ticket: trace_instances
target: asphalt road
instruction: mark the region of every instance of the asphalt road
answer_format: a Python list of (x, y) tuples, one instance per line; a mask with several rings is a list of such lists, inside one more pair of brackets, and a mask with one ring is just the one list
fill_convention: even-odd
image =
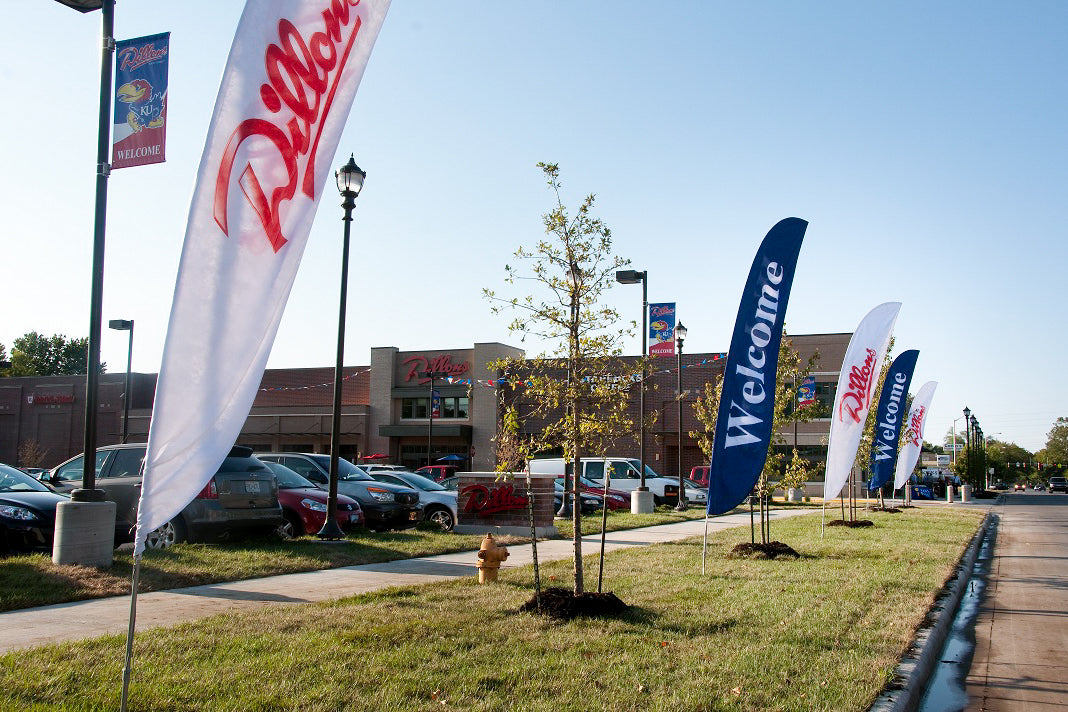
[(1028, 492), (1005, 494), (992, 510), (999, 518), (989, 577), (976, 621), (974, 657), (966, 679), (967, 711), (1029, 710), (1044, 711), (1068, 708), (1068, 495)]

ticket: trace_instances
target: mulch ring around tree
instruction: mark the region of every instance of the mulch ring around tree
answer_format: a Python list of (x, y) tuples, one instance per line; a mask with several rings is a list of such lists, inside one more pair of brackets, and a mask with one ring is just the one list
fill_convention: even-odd
[(800, 554), (790, 546), (778, 541), (774, 541), (766, 544), (760, 543), (744, 543), (736, 545), (729, 554), (729, 558), (768, 559), (773, 559), (784, 557), (800, 558)]
[(897, 507), (891, 506), (870, 506), (865, 509), (865, 511), (879, 512), (888, 513), (900, 513), (901, 509)]
[(839, 519), (827, 522), (827, 526), (843, 526), (853, 528), (860, 528), (873, 526), (875, 524), (870, 520), (847, 520)]
[(523, 612), (539, 613), (560, 620), (571, 620), (577, 617), (602, 617), (617, 616), (625, 612), (630, 607), (611, 592), (600, 593), (594, 592), (585, 592), (576, 595), (573, 590), (560, 587), (551, 587), (541, 591), (539, 608), (539, 599), (537, 595), (522, 605), (519, 610)]

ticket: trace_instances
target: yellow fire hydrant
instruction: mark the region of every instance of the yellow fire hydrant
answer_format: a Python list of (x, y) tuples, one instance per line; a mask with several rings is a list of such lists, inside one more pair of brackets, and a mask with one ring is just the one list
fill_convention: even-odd
[(492, 535), (488, 533), (482, 542), (479, 550), (477, 567), (479, 571), (478, 576), (480, 584), (496, 581), (501, 564), (509, 555), (506, 547), (497, 545)]

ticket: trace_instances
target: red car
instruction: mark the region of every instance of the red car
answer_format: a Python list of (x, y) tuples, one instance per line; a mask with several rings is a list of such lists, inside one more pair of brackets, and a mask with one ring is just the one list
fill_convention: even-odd
[[(278, 463), (265, 461), (265, 465), (271, 469), (277, 482), (278, 500), (282, 508), (285, 521), (279, 528), (279, 533), (286, 538), (315, 534), (321, 530), (325, 522), (327, 509), (328, 493), (294, 471)], [(336, 521), (344, 531), (364, 524), (364, 516), (358, 501), (338, 493)]]
[(415, 473), (439, 483), (445, 479), (456, 475), (458, 471), (458, 467), (450, 465), (432, 465), (421, 467), (415, 470)]
[(708, 487), (709, 475), (710, 466), (696, 466), (692, 468), (689, 479), (706, 488)]
[[(609, 510), (630, 509), (630, 493), (609, 488), (605, 504)], [(586, 494), (594, 495), (600, 498), (604, 498), (604, 485), (588, 478), (582, 478), (579, 483), (580, 485), (580, 491)], [(556, 477), (556, 483), (563, 485), (564, 477)]]

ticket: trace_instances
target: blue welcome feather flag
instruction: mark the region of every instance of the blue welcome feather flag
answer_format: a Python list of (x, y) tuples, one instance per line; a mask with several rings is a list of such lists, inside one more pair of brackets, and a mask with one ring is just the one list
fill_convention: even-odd
[(729, 511), (742, 502), (753, 488), (765, 463), (772, 434), (778, 357), (787, 305), (801, 245), (808, 222), (798, 218), (787, 218), (775, 225), (764, 239), (753, 262), (741, 300), (724, 373), (722, 393), (716, 425), (710, 468), (707, 513), (718, 514)]
[(915, 350), (908, 350), (900, 354), (892, 363), (885, 378), (876, 414), (871, 453), (871, 478), (868, 484), (869, 491), (879, 490), (890, 478), (894, 472), (898, 454), (898, 446), (902, 430), (902, 426), (907, 417), (906, 399), (919, 352)]

